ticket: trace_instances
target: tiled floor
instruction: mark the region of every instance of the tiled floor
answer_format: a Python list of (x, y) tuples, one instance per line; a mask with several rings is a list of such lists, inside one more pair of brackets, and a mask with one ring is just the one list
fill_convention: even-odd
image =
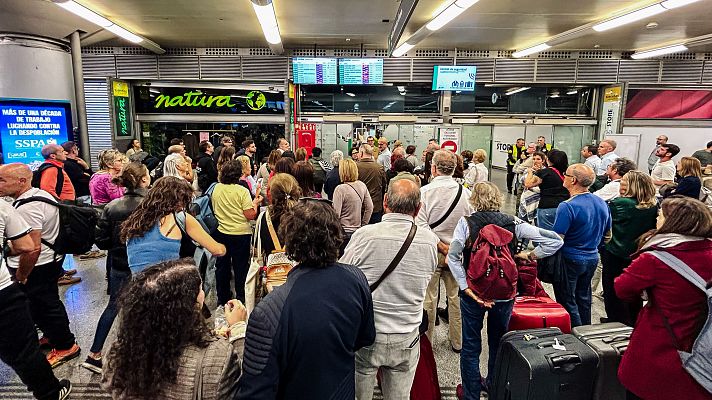
[[(81, 261), (73, 259), (67, 260), (66, 268), (77, 268), (82, 279), (81, 283), (59, 289), (68, 312), (72, 329), (82, 350), (81, 356), (55, 369), (55, 374), (60, 378), (68, 378), (76, 385), (72, 398), (85, 399), (108, 398), (98, 386), (99, 377), (79, 366), (87, 354), (92, 341), (97, 321), (107, 302), (105, 274), (105, 258), (97, 260)], [(441, 323), (436, 329), (432, 341), (437, 364), (440, 383), (444, 399), (454, 399), (454, 388), (460, 381), (459, 356), (451, 351), (447, 333), (447, 324)], [(27, 399), (31, 397), (12, 370), (0, 361), (0, 399)], [(593, 321), (595, 322), (604, 315), (602, 300), (598, 297), (594, 297)], [(514, 209), (514, 195), (505, 195), (505, 212), (512, 213)], [(504, 173), (500, 171), (493, 171), (493, 181), (501, 187), (504, 186)], [(486, 374), (488, 348), (484, 345), (481, 360), (482, 373)], [(214, 308), (216, 301), (214, 295), (208, 297), (207, 303)], [(486, 328), (483, 328), (483, 343), (486, 343)], [(553, 296), (553, 290), (547, 286), (547, 291)], [(444, 294), (441, 298), (441, 306), (444, 307)], [(114, 336), (110, 334), (109, 343)]]

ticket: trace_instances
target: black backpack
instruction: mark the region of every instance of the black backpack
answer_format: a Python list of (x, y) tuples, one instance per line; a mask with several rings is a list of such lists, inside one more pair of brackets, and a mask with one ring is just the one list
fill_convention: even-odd
[(56, 202), (47, 198), (38, 196), (33, 196), (28, 198), (15, 201), (12, 205), (16, 208), (27, 203), (37, 201), (53, 205), (58, 208), (59, 214), (59, 228), (57, 237), (54, 243), (50, 243), (43, 239), (41, 242), (51, 249), (57, 254), (83, 254), (90, 251), (95, 241), (95, 230), (98, 219), (98, 215), (95, 209), (88, 207), (84, 207)]
[(42, 175), (44, 171), (50, 168), (56, 168), (59, 170), (57, 176), (57, 180), (55, 189), (55, 193), (59, 196), (61, 193), (63, 188), (64, 180), (63, 168), (53, 164), (47, 163), (43, 163), (37, 170), (33, 171), (31, 186), (36, 188), (40, 188), (41, 181)]

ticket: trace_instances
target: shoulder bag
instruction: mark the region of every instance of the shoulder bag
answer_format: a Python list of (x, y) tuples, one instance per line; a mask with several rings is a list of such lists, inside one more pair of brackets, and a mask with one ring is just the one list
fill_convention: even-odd
[(431, 229), (435, 229), (435, 228), (443, 223), (450, 215), (458, 203), (462, 195), (463, 188), (462, 185), (458, 185), (458, 192), (453, 202), (448, 209), (444, 215), (437, 221), (429, 225)]

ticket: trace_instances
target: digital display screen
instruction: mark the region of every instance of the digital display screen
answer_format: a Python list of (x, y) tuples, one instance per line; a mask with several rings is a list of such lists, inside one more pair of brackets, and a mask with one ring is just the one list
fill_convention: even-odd
[(47, 144), (61, 144), (69, 140), (72, 127), (70, 102), (61, 102), (26, 100), (8, 100), (0, 99), (0, 142), (2, 149), (4, 163), (20, 162), (29, 165), (32, 170), (36, 169), (44, 160), (41, 154), (41, 148)]
[(476, 66), (435, 66), (432, 84), (432, 90), (466, 91), (475, 91)]
[(343, 85), (358, 85), (379, 84), (383, 84), (383, 59), (374, 59), (339, 59), (339, 83)]
[(297, 57), (292, 59), (292, 64), (293, 80), (295, 84), (337, 84), (337, 59), (333, 58), (303, 58)]

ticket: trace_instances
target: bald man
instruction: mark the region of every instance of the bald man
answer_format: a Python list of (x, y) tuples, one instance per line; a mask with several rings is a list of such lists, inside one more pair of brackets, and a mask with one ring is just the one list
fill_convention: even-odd
[(355, 231), (339, 262), (355, 265), (360, 268), (371, 286), (380, 279), (398, 251), (412, 232), (413, 238), (402, 258), (390, 274), (385, 277), (377, 288), (372, 290), (376, 336), (375, 343), (356, 352), (356, 399), (368, 400), (373, 398), (374, 379), (379, 367), (383, 373), (383, 391), (385, 399), (406, 398), (410, 391), (419, 357), (420, 346), (416, 344), (423, 315), (423, 304), (428, 284), (437, 266), (437, 251), (438, 237), (427, 228), (415, 228), (415, 219), (421, 206), (419, 186), (408, 178), (392, 182), (385, 196), (383, 204), (386, 213), (381, 222), (363, 227)]
[(561, 250), (565, 272), (566, 280), (562, 282), (554, 282), (555, 298), (570, 314), (572, 327), (591, 324), (591, 282), (599, 261), (598, 247), (605, 241), (609, 240), (612, 223), (610, 212), (606, 202), (588, 191), (596, 178), (595, 171), (584, 164), (573, 164), (565, 171), (563, 184), (570, 194), (570, 199), (560, 203), (557, 209), (553, 230), (565, 240)]
[(42, 331), (44, 335), (43, 341), (54, 348), (46, 357), (52, 367), (59, 365), (79, 355), (80, 350), (70, 329), (68, 317), (64, 306), (59, 296), (57, 282), (65, 273), (62, 267), (65, 255), (58, 255), (44, 243), (54, 243), (58, 236), (60, 225), (58, 207), (39, 201), (32, 201), (33, 198), (43, 198), (55, 201), (54, 197), (42, 189), (31, 187), (32, 173), (27, 165), (16, 163), (0, 166), (0, 196), (9, 196), (16, 200), (13, 204), (17, 212), (27, 223), (31, 229), (28, 234), (33, 243), (33, 251), (16, 255), (10, 254), (7, 259), (8, 268), (16, 281), (22, 284), (22, 288), (28, 298), (33, 321)]
[(64, 164), (67, 159), (68, 154), (62, 146), (55, 144), (48, 144), (42, 148), (41, 153), (45, 161), (38, 169), (35, 174), (39, 177), (39, 182), (35, 181), (33, 184), (61, 201), (75, 201), (76, 197), (75, 189), (68, 175), (64, 170)]

